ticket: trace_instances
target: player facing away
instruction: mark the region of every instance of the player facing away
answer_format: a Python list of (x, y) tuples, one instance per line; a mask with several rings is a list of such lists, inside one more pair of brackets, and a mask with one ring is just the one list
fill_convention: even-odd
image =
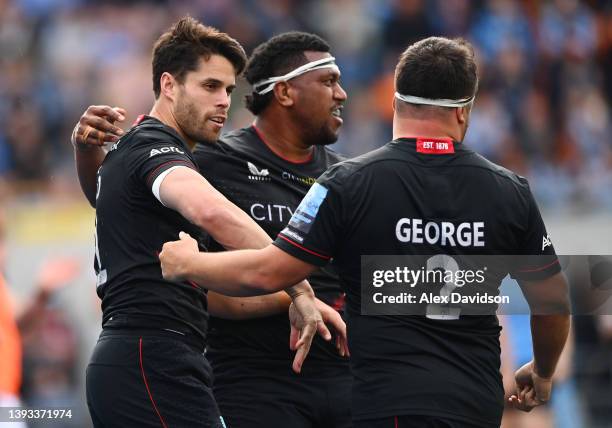
[[(245, 69), (246, 79), (255, 87), (247, 99), (247, 106), (257, 118), (252, 126), (222, 135), (217, 142), (197, 143), (194, 153), (194, 159), (202, 175), (227, 198), (248, 214), (272, 237), (283, 229), (317, 177), (342, 158), (326, 146), (335, 142), (342, 123), (341, 112), (346, 95), (339, 83), (340, 72), (326, 42), (314, 34), (290, 32), (278, 35), (256, 48)], [(350, 391), (351, 377), (347, 359), (338, 354), (331, 343), (315, 338), (309, 353), (309, 360), (298, 377), (289, 369), (293, 356), (289, 349), (287, 311), (291, 301), (285, 292), (246, 298), (228, 297), (209, 291), (208, 310), (211, 315), (207, 345), (207, 358), (211, 363), (215, 378), (213, 392), (227, 425), (236, 428), (277, 427), (338, 428), (351, 426), (350, 411)], [(344, 299), (337, 274), (331, 266), (314, 272), (309, 278), (322, 310), (327, 310), (324, 302), (342, 312)], [(90, 108), (83, 116), (85, 122), (106, 135), (119, 137), (118, 129), (97, 109)], [(221, 246), (213, 241), (206, 244), (209, 250), (221, 250)]]
[[(517, 394), (511, 398), (514, 405), (526, 411), (549, 400), (552, 376), (569, 328), (567, 287), (552, 245), (541, 244), (548, 235), (526, 180), (480, 156), (462, 144), (478, 84), (472, 47), (464, 41), (433, 37), (414, 43), (401, 56), (395, 72), (396, 95), (394, 101), (393, 140), (379, 149), (334, 166), (318, 179), (273, 244), (263, 249), (220, 253), (200, 253), (194, 240), (183, 232), (179, 241), (166, 243), (160, 256), (164, 277), (205, 282), (214, 291), (233, 292), (253, 287), (275, 290), (306, 277), (333, 258), (346, 293), (348, 334), (353, 377), (352, 410), (353, 427), (492, 427), (500, 424), (503, 407), (503, 391), (499, 369), (499, 325), (495, 315), (459, 316), (454, 319), (435, 319), (425, 316), (366, 316), (361, 313), (361, 255), (422, 255), (501, 254), (544, 255), (553, 262), (540, 266), (516, 266), (506, 271), (518, 280), (530, 305), (542, 298), (539, 291), (546, 290), (547, 304), (559, 310), (555, 314), (531, 316), (534, 359), (516, 372)], [(447, 232), (423, 240), (420, 234), (400, 233), (408, 218), (414, 224), (436, 223)], [(450, 234), (462, 223), (474, 224), (471, 237)], [(496, 278), (498, 286), (505, 273)]]
[[(224, 425), (212, 393), (212, 372), (203, 352), (206, 343), (208, 316), (205, 286), (187, 281), (173, 281), (162, 278), (158, 255), (163, 242), (186, 230), (198, 237), (204, 229), (225, 248), (261, 248), (271, 241), (269, 236), (241, 210), (220, 194), (197, 172), (191, 149), (197, 141), (215, 141), (226, 119), (236, 75), (244, 68), (246, 58), (242, 47), (226, 34), (205, 26), (190, 18), (183, 18), (157, 40), (153, 54), (153, 81), (156, 100), (150, 114), (141, 118), (137, 124), (111, 147), (108, 155), (101, 147), (81, 144), (74, 146), (79, 176), (85, 195), (90, 195), (95, 182), (96, 231), (96, 251), (97, 293), (102, 299), (103, 329), (87, 369), (86, 386), (89, 409), (95, 426), (192, 426), (219, 427)], [(309, 283), (303, 282), (287, 290), (300, 317), (294, 317), (301, 332), (294, 367), (300, 367), (316, 330), (327, 337), (331, 336), (323, 322)], [(103, 133), (88, 127), (76, 131), (82, 141), (92, 138), (102, 143)], [(268, 290), (243, 289), (237, 296), (254, 295)], [(94, 181), (87, 173), (104, 159)], [(104, 114), (109, 117), (119, 112), (109, 109)]]

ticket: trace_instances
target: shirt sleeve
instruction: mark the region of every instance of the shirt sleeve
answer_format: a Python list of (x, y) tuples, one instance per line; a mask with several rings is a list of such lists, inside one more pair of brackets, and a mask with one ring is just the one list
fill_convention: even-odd
[(312, 186), (296, 210), (288, 224), (278, 235), (274, 243), (280, 249), (305, 262), (318, 266), (325, 266), (333, 257), (343, 234), (343, 212), (346, 205), (345, 196), (338, 184), (331, 180), (327, 180), (328, 174), (326, 173)]
[(170, 170), (179, 167), (186, 167), (197, 170), (190, 154), (184, 146), (174, 141), (153, 141), (149, 139), (143, 141), (133, 142), (126, 154), (126, 165), (127, 169), (136, 180), (145, 184), (147, 188), (155, 194), (156, 188), (159, 189), (160, 180), (156, 180), (161, 176), (162, 179)]
[(511, 273), (512, 277), (518, 280), (542, 280), (550, 277), (560, 272), (561, 268), (560, 264), (550, 237), (547, 231), (536, 202), (528, 186), (526, 187), (526, 195), (528, 210), (527, 215), (527, 225), (521, 243), (521, 254), (518, 258), (514, 272)]

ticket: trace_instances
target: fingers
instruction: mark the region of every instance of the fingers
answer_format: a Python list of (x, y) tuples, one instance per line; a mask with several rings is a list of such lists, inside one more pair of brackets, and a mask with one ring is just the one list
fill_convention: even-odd
[(108, 118), (111, 122), (117, 121), (121, 121), (125, 120), (125, 116), (126, 112), (125, 109), (118, 107), (113, 108), (107, 105), (93, 105), (89, 106), (84, 115), (91, 116), (104, 117)]
[(328, 328), (322, 320), (317, 321), (317, 332), (323, 339), (327, 341), (331, 340), (332, 336), (331, 333)]
[(299, 339), (299, 331), (295, 326), (291, 325), (290, 328), (290, 341), (289, 345), (291, 350), (294, 351), (297, 349), (297, 343)]
[(188, 233), (181, 231), (179, 234), (179, 239), (182, 240), (186, 240), (191, 238), (191, 237)]
[(539, 401), (544, 402), (549, 401), (551, 393), (552, 385), (552, 379), (543, 378), (534, 373), (533, 375), (534, 391), (535, 395)]
[(316, 327), (312, 324), (307, 324), (301, 332), (301, 336), (296, 345), (297, 347), (297, 351), (293, 361), (292, 369), (297, 373), (300, 373), (303, 364), (309, 352), (314, 335), (316, 331)]
[(338, 335), (336, 338), (336, 348), (340, 356), (345, 357), (349, 357), (350, 355), (348, 344), (347, 340), (341, 336)]
[(118, 107), (112, 108), (109, 106), (90, 106), (81, 117), (73, 130), (72, 139), (73, 144), (102, 146), (106, 142), (116, 142), (125, 132), (119, 127), (114, 125), (115, 121), (121, 121), (125, 120), (125, 110)]

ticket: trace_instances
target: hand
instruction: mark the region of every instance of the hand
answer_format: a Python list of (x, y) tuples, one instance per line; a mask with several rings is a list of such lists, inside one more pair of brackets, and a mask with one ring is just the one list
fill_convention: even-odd
[(331, 334), (323, 321), (322, 315), (317, 308), (317, 303), (313, 293), (303, 293), (292, 297), (293, 300), (289, 308), (289, 318), (291, 326), (290, 341), (290, 349), (297, 351), (293, 362), (292, 368), (296, 373), (300, 373), (302, 365), (308, 354), (314, 335), (317, 333), (322, 336), (325, 340), (331, 340)]
[(77, 123), (74, 129), (71, 137), (71, 141), (74, 147), (81, 148), (85, 148), (88, 146), (102, 146), (109, 142), (113, 143), (118, 141), (124, 133), (122, 129), (114, 125), (115, 121), (124, 122), (126, 112), (123, 108), (106, 106), (103, 106), (89, 106)]
[(335, 309), (318, 299), (316, 299), (317, 308), (321, 314), (323, 322), (336, 333), (336, 347), (340, 355), (348, 357), (350, 355), (347, 338), (346, 325), (339, 313)]
[(513, 395), (509, 398), (510, 403), (517, 409), (527, 412), (538, 406), (546, 403), (550, 398), (552, 386), (552, 378), (545, 378), (541, 377), (535, 372), (532, 360), (515, 372), (515, 378), (517, 389), (517, 393)]
[(49, 295), (64, 286), (77, 277), (80, 270), (80, 263), (78, 259), (71, 257), (58, 257), (49, 260), (44, 263), (40, 269), (37, 276), (37, 284), (39, 292), (45, 295)]
[(158, 255), (161, 262), (162, 274), (165, 279), (172, 280), (180, 280), (185, 279), (188, 270), (187, 266), (190, 259), (199, 253), (198, 242), (185, 232), (180, 232), (178, 241), (167, 242), (163, 245), (162, 252)]

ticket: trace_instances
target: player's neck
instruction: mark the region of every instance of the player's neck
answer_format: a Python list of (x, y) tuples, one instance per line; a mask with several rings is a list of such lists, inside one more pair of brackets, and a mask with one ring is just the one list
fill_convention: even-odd
[(195, 146), (196, 142), (187, 137), (187, 136), (182, 130), (171, 111), (167, 108), (166, 108), (157, 101), (148, 115), (157, 119), (164, 124), (174, 129), (181, 137), (185, 141), (191, 150)]
[(461, 141), (461, 132), (459, 128), (439, 121), (435, 121), (428, 119), (401, 118), (396, 116), (393, 122), (393, 139), (415, 137), (442, 138), (450, 138), (456, 141)]
[(295, 129), (289, 121), (273, 120), (269, 118), (259, 116), (255, 120), (253, 124), (259, 135), (264, 141), (267, 146), (278, 156), (292, 162), (306, 162), (312, 158), (313, 147), (303, 143), (299, 136), (299, 130)]

